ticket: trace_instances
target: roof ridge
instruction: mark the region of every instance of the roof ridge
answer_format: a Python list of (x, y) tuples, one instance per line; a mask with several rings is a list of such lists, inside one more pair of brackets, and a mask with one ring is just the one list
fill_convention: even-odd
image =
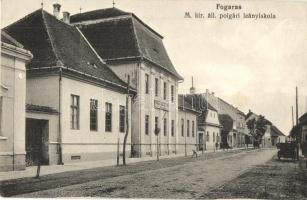
[(131, 13), (132, 25), (133, 29), (134, 37), (135, 40), (137, 45), (138, 51), (142, 59), (143, 59), (144, 56), (141, 50), (139, 43), (138, 38), (135, 27), (134, 22), (132, 15)]
[(49, 30), (49, 26), (48, 28), (45, 16), (45, 13), (50, 14), (48, 13), (42, 9), (41, 8), (42, 12), (43, 23), (46, 29), (47, 35), (48, 35), (50, 44), (55, 57), (57, 61), (55, 62), (57, 62), (56, 65), (58, 65), (58, 61), (63, 62), (59, 59), (59, 55), (58, 57), (55, 47), (53, 43), (53, 38), (52, 38), (50, 33)]

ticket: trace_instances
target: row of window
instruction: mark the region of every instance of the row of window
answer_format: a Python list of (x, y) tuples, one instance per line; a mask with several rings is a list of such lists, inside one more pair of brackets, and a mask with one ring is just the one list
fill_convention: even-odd
[[(145, 74), (145, 93), (148, 94), (149, 94), (150, 83), (149, 82), (149, 74)], [(157, 78), (155, 78), (155, 96), (158, 97), (159, 95), (159, 79)], [(163, 82), (163, 99), (166, 100), (167, 98), (167, 83), (165, 82)], [(171, 85), (171, 101), (174, 102), (175, 100), (175, 90), (173, 85)]]
[[(76, 95), (71, 95), (71, 129), (80, 129), (80, 97)], [(90, 107), (90, 114), (89, 118), (90, 124), (90, 130), (93, 131), (98, 131), (98, 100), (94, 99), (90, 99), (89, 105)], [(112, 104), (107, 102), (105, 104), (105, 131), (108, 132), (112, 132)], [(121, 132), (125, 132), (125, 115), (126, 117), (125, 110), (125, 106), (120, 105), (119, 108), (119, 131)]]
[[(189, 137), (190, 137), (190, 120), (187, 120), (186, 123), (187, 129), (186, 136)], [(184, 119), (181, 119), (181, 136), (184, 137)], [(192, 121), (192, 137), (195, 137), (195, 121)]]
[[(148, 135), (149, 135), (149, 124), (150, 118), (149, 120), (149, 115), (145, 115), (145, 134)], [(163, 120), (163, 135), (166, 136), (167, 136), (167, 120), (165, 117)], [(173, 120), (171, 120), (171, 136), (174, 136), (175, 134), (175, 121)], [(158, 129), (159, 125), (159, 118), (157, 117), (155, 117), (155, 130)]]
[[(219, 142), (219, 136), (217, 132), (215, 136), (215, 132), (213, 132), (213, 138), (212, 136), (213, 140), (211, 141), (215, 142)], [(206, 136), (206, 141), (208, 141), (209, 143), (210, 139), (210, 135), (208, 130)]]

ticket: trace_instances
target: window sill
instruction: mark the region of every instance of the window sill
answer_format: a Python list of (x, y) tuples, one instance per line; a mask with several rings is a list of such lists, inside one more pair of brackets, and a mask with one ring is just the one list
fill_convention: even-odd
[(9, 138), (2, 136), (0, 136), (0, 140), (7, 140)]

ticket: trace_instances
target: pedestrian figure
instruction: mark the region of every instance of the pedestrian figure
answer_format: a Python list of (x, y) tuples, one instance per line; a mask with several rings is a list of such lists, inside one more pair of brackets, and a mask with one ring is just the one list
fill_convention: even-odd
[(196, 151), (197, 145), (195, 143), (194, 149), (191, 151), (193, 151), (192, 158), (195, 156), (197, 159), (197, 149)]

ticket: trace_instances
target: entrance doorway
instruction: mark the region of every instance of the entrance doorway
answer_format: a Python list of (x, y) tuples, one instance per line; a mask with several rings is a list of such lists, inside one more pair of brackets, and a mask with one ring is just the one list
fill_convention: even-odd
[(26, 121), (26, 165), (29, 166), (37, 165), (40, 160), (40, 164), (45, 165), (49, 164), (49, 155), (48, 153), (49, 149), (49, 145), (48, 120), (33, 119), (27, 118)]
[(200, 133), (198, 134), (199, 140), (198, 139), (199, 143), (198, 147), (199, 151), (203, 151), (204, 149), (204, 145), (203, 141), (204, 143), (203, 137), (203, 133)]

